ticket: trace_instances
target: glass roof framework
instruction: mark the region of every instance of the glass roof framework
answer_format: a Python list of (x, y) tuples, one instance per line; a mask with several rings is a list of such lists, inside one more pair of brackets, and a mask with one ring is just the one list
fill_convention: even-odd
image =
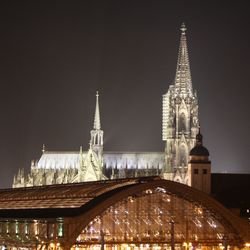
[(65, 249), (69, 249), (73, 246), (79, 246), (99, 244), (103, 240), (110, 244), (115, 244), (143, 242), (161, 244), (168, 244), (174, 237), (175, 243), (188, 242), (201, 243), (205, 245), (211, 245), (219, 243), (226, 239), (229, 245), (239, 246), (250, 241), (250, 229), (249, 225), (226, 209), (218, 202), (208, 195), (188, 186), (172, 181), (164, 180), (159, 177), (144, 177), (113, 180), (44, 186), (39, 187), (21, 188), (0, 190), (0, 243), (7, 243), (16, 247), (27, 245), (45, 247), (49, 244), (58, 244)]
[(173, 236), (175, 243), (191, 242), (194, 244), (217, 245), (224, 242), (225, 238), (230, 245), (238, 245), (240, 240), (237, 234), (229, 227), (224, 225), (220, 222), (215, 214), (203, 207), (195, 203), (180, 198), (175, 195), (167, 193), (167, 190), (161, 187), (152, 189), (148, 189), (135, 195), (126, 198), (110, 207), (101, 214), (95, 217), (81, 233), (76, 240), (75, 245), (84, 245), (101, 243), (101, 234), (106, 244), (170, 244)]

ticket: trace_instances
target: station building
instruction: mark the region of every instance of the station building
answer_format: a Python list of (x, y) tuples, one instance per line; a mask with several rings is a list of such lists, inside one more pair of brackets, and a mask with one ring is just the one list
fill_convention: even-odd
[(163, 179), (159, 177), (142, 177), (136, 178), (54, 185), (0, 190), (0, 244), (8, 249), (76, 249), (190, 249), (248, 248), (250, 240), (250, 227), (248, 223), (232, 213), (217, 201), (207, 194), (199, 190), (180, 183)]

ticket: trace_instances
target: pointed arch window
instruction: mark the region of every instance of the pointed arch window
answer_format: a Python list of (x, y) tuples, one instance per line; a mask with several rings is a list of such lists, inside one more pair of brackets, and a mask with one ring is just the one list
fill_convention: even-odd
[(186, 124), (187, 126), (187, 121), (186, 114), (183, 112), (182, 112), (179, 117), (179, 131), (182, 132), (186, 132), (187, 128)]
[(180, 166), (186, 166), (187, 164), (187, 149), (185, 145), (183, 143), (180, 147), (180, 151), (178, 152), (180, 152), (179, 163)]

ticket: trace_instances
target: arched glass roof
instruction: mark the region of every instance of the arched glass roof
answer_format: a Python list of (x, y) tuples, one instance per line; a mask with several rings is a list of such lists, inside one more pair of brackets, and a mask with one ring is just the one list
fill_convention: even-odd
[(193, 244), (214, 245), (221, 244), (226, 241), (229, 245), (239, 246), (250, 241), (250, 229), (248, 224), (233, 214), (210, 196), (186, 185), (156, 177), (138, 178), (102, 181), (37, 187), (0, 190), (0, 243), (8, 242), (14, 246), (22, 246), (26, 244), (48, 244), (56, 242), (68, 249), (72, 246), (76, 247), (102, 243), (111, 244), (169, 244), (174, 241), (177, 245), (189, 242)]
[(218, 216), (206, 208), (194, 202), (191, 202), (179, 197), (174, 194), (170, 194), (164, 187), (160, 187), (151, 188), (141, 191), (125, 198), (111, 206), (92, 220), (82, 231), (76, 240), (75, 245), (80, 246), (86, 246), (90, 244), (101, 243), (101, 235), (103, 237), (105, 244), (115, 245), (116, 244), (135, 244), (139, 245), (144, 244), (158, 245), (171, 244), (172, 238), (174, 238), (175, 244), (191, 243), (195, 245), (210, 245), (215, 246), (223, 243), (225, 239), (232, 245), (239, 245), (241, 240), (231, 227), (224, 225), (224, 223), (218, 220)]

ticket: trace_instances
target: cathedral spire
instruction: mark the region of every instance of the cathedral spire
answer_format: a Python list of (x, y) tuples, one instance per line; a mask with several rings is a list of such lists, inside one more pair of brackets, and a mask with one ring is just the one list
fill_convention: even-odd
[(185, 23), (182, 23), (180, 30), (181, 30), (181, 34), (179, 51), (177, 65), (175, 80), (175, 85), (177, 89), (181, 90), (181, 92), (185, 91), (192, 92), (192, 84), (191, 77), (189, 60), (188, 53), (187, 45), (186, 32), (186, 28)]
[(99, 103), (99, 94), (97, 90), (96, 95), (96, 104), (95, 111), (94, 124), (93, 129), (96, 130), (100, 130), (101, 128), (100, 118)]
[(101, 129), (100, 115), (99, 104), (99, 94), (97, 90), (96, 95), (96, 105), (95, 110), (94, 123), (93, 128), (90, 133), (91, 135), (90, 144), (90, 148), (92, 148), (97, 155), (101, 158), (102, 157), (103, 145), (103, 132)]

